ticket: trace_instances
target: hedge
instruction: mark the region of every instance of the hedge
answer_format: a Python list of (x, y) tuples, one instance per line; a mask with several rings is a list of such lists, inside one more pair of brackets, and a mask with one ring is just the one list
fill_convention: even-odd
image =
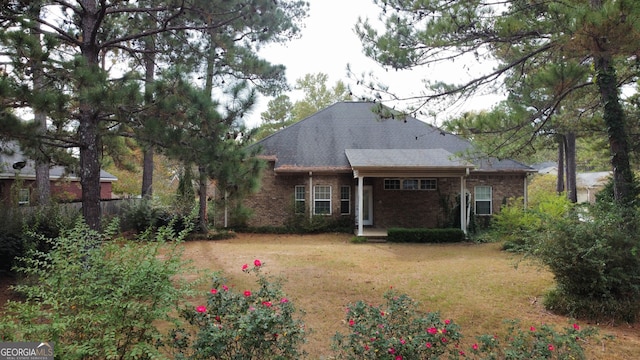
[(388, 228), (388, 234), (387, 241), (391, 242), (420, 243), (445, 243), (462, 242), (466, 240), (466, 234), (461, 229), (453, 228), (437, 228), (433, 229), (429, 228)]

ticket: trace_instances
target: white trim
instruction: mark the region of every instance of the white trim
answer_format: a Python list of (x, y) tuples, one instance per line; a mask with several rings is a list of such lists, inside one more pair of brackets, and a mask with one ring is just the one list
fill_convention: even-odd
[(363, 179), (365, 179), (361, 176), (358, 176), (358, 213), (357, 211), (358, 217), (358, 231), (357, 236), (363, 236), (363, 217), (362, 213), (363, 203), (363, 189), (364, 183)]

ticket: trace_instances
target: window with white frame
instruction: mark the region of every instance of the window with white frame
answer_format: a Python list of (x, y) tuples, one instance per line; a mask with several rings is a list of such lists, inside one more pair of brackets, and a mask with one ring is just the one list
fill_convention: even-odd
[(340, 187), (340, 210), (342, 215), (346, 215), (350, 214), (350, 210), (351, 206), (350, 202), (351, 198), (351, 190), (350, 186), (346, 185), (344, 185)]
[(29, 205), (30, 201), (30, 192), (28, 188), (21, 188), (20, 190), (19, 188), (18, 199), (18, 204), (21, 205)]
[(476, 186), (475, 189), (474, 200), (475, 198), (475, 215), (492, 215), (492, 186)]
[(331, 186), (323, 185), (315, 185), (314, 188), (314, 215), (331, 215)]
[(297, 214), (304, 214), (305, 212), (305, 186), (301, 185), (297, 185), (299, 186), (295, 186), (295, 200), (294, 205), (296, 215)]

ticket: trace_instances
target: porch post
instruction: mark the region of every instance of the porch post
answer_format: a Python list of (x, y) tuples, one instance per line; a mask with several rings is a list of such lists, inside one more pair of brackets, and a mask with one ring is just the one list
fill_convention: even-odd
[(314, 199), (313, 180), (313, 175), (312, 171), (309, 171), (309, 200), (310, 198), (309, 205), (309, 219), (311, 220), (313, 216), (314, 204)]
[(357, 236), (363, 236), (363, 177), (358, 175), (358, 205), (357, 203), (358, 209), (357, 213), (358, 215), (358, 229)]
[(524, 180), (524, 194), (523, 201), (524, 209), (526, 210), (528, 207), (528, 177), (529, 176), (525, 175)]
[(460, 194), (460, 207), (461, 229), (466, 235), (467, 231), (467, 224), (466, 213), (467, 215), (466, 206), (467, 208), (466, 201), (466, 177), (461, 175), (460, 179), (461, 183)]

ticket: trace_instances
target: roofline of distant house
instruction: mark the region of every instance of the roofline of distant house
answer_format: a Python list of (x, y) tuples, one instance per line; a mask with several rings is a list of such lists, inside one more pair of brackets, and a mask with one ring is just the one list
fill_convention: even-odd
[[(0, 180), (14, 180), (17, 178), (25, 180), (35, 180), (36, 178), (35, 174), (20, 174), (12, 173), (0, 172)], [(49, 179), (51, 180), (76, 181), (80, 181), (80, 178), (76, 176), (50, 176)], [(115, 182), (119, 180), (114, 177), (101, 177), (99, 182)]]

